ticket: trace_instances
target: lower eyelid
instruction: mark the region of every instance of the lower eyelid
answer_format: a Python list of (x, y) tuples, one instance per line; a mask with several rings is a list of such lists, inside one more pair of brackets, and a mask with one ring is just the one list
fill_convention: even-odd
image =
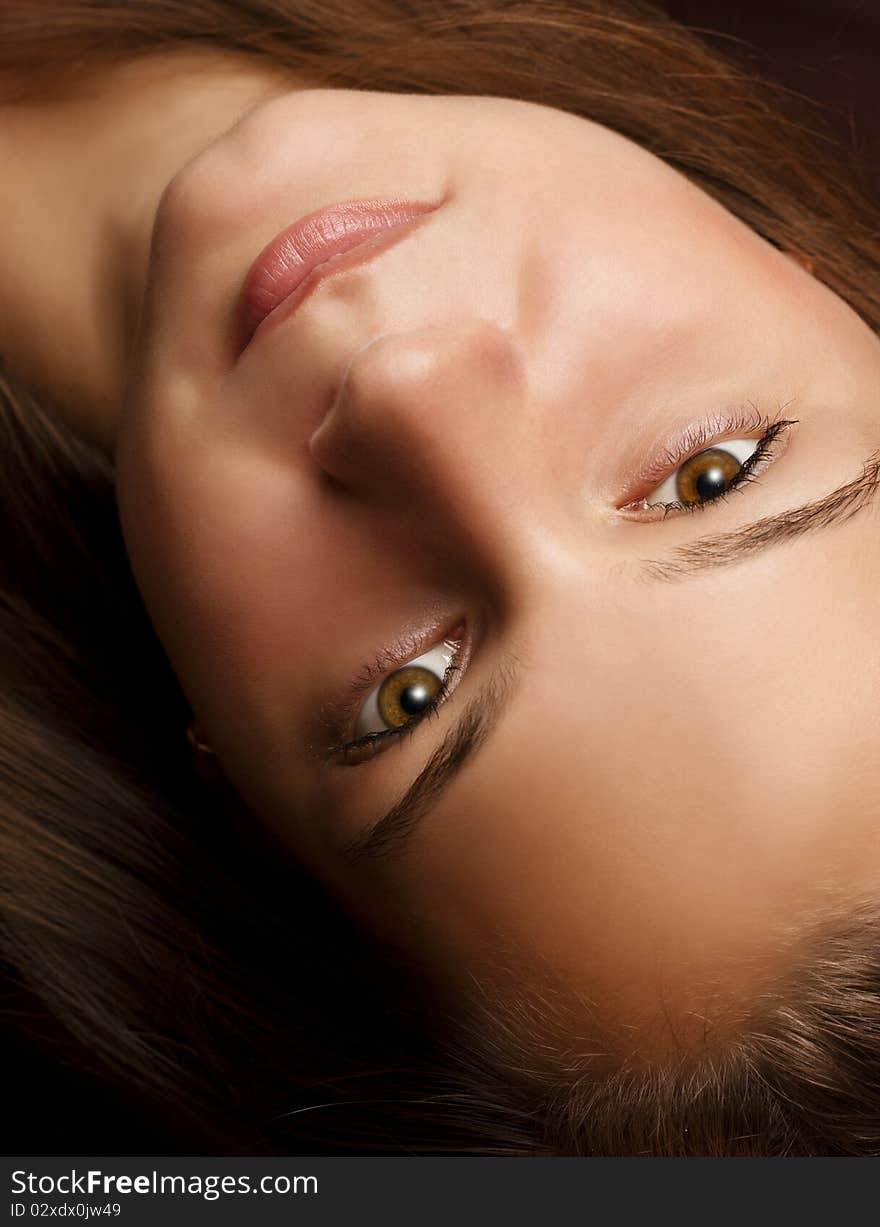
[[(382, 727), (382, 716), (380, 711), (381, 693), (388, 681), (407, 667), (422, 666), (439, 678), (442, 690), (443, 682), (456, 658), (458, 650), (457, 644), (447, 636), (417, 655), (389, 670), (376, 684), (362, 705), (355, 721), (353, 741), (358, 741), (363, 736), (393, 731)], [(378, 728), (368, 727), (379, 724)]]
[[(398, 729), (389, 729), (367, 734), (334, 748), (330, 753), (330, 759), (341, 765), (350, 766), (362, 765), (379, 756), (384, 749), (399, 744), (416, 733), (421, 725), (427, 722), (439, 713), (455, 692), (469, 666), (473, 646), (466, 623), (460, 623), (461, 639), (453, 639), (459, 628), (439, 642), (458, 643), (457, 649), (444, 674), (444, 685), (436, 702), (423, 713)], [(358, 756), (362, 753), (363, 757), (350, 758), (346, 761), (346, 755)], [(397, 668), (404, 668), (408, 662), (404, 662)]]
[(349, 766), (363, 765), (377, 757), (390, 747), (400, 745), (416, 733), (418, 728), (436, 716), (449, 697), (449, 693), (444, 689), (437, 700), (418, 717), (396, 729), (389, 729), (368, 734), (340, 747), (336, 752), (342, 765)]
[[(761, 437), (751, 440), (756, 445), (751, 454), (763, 443), (767, 442), (765, 452), (747, 472), (741, 476), (726, 493), (704, 503), (688, 506), (673, 502), (667, 503), (643, 504), (644, 496), (615, 509), (616, 515), (626, 520), (645, 523), (667, 518), (672, 510), (674, 516), (692, 511), (709, 509), (714, 503), (723, 503), (730, 495), (746, 491), (750, 482), (777, 464), (790, 445), (798, 419), (781, 419), (770, 424)], [(673, 473), (684, 464), (702, 451), (724, 447), (725, 443), (739, 441), (732, 438), (708, 443), (697, 451), (679, 461)], [(675, 511), (676, 506), (681, 507), (681, 511)]]

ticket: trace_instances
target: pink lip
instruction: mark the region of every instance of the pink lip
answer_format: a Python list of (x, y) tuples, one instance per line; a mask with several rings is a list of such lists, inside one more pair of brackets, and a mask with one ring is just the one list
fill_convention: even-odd
[(339, 202), (309, 214), (281, 232), (261, 251), (248, 272), (238, 302), (241, 352), (245, 349), (264, 320), (285, 302), (284, 318), (292, 314), (317, 285), (328, 276), (361, 263), (400, 240), (420, 217), (438, 207), (441, 202), (426, 203), (395, 200)]

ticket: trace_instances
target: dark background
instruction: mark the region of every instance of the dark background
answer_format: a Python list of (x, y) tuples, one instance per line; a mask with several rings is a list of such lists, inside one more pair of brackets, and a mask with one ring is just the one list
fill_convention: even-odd
[(819, 103), (830, 126), (847, 147), (857, 152), (865, 171), (865, 183), (876, 199), (880, 199), (880, 0), (731, 0), (654, 0), (681, 23), (714, 34), (706, 40), (735, 61)]

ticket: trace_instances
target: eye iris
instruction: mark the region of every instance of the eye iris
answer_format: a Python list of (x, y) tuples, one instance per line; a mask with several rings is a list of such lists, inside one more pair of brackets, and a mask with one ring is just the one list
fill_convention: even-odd
[(384, 722), (391, 728), (400, 727), (425, 710), (440, 691), (441, 679), (429, 669), (418, 666), (407, 666), (390, 675), (381, 686), (377, 699), (379, 712)]
[(731, 482), (743, 469), (739, 460), (729, 452), (713, 448), (702, 452), (692, 457), (681, 467), (676, 484), (677, 493), (680, 500), (687, 503), (709, 501), (723, 494)]

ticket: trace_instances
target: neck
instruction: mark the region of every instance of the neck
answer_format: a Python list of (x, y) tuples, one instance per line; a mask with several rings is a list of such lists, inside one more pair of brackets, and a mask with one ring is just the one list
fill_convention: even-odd
[(147, 271), (152, 224), (162, 192), (177, 170), (262, 101), (296, 86), (287, 73), (240, 55), (202, 50), (167, 52), (119, 65), (78, 86), (75, 96), (0, 106), (0, 162), (3, 166), (3, 226), (0, 235), (0, 361), (10, 376), (49, 401), (77, 432), (111, 452)]

